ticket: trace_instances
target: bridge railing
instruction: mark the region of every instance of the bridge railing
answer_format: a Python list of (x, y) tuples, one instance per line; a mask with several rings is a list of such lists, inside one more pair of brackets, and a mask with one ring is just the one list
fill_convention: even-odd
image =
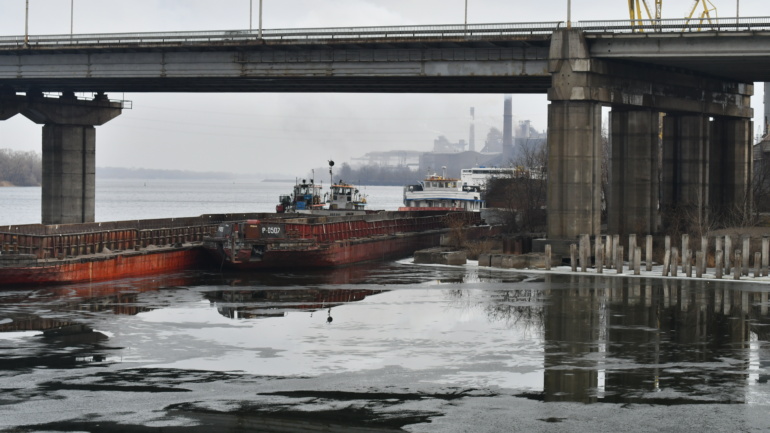
[[(547, 22), (433, 25), (415, 26), (349, 27), (299, 29), (267, 29), (262, 31), (262, 41), (319, 42), (383, 39), (387, 40), (452, 39), (479, 39), (538, 35), (547, 36), (566, 25), (563, 21)], [(216, 31), (83, 34), (11, 36), (0, 36), (0, 49), (41, 48), (127, 45), (192, 45), (197, 44), (259, 42), (258, 30), (221, 30)], [(770, 17), (748, 17), (744, 18), (706, 18), (651, 20), (617, 20), (572, 22), (572, 27), (591, 33), (626, 33), (643, 32), (682, 33), (704, 31), (755, 31), (770, 30)]]
[(656, 32), (663, 33), (682, 33), (712, 31), (722, 31), (726, 32), (737, 31), (755, 31), (770, 30), (770, 17), (747, 17), (745, 18), (691, 18), (654, 20), (649, 19), (639, 20), (622, 20), (582, 21), (573, 23), (573, 27), (592, 33), (635, 33), (639, 32), (652, 33)]
[[(529, 35), (548, 35), (560, 26), (561, 22), (536, 22), (534, 23), (503, 23), (463, 25), (441, 25), (344, 28), (281, 29), (267, 29), (262, 31), (262, 40), (313, 41), (379, 39), (400, 39), (477, 37)], [(218, 31), (131, 33), (119, 33), (60, 35), (29, 35), (25, 43), (25, 36), (0, 36), (0, 47), (35, 47), (136, 44), (184, 44), (253, 41), (257, 40), (259, 35), (257, 30), (224, 30)]]

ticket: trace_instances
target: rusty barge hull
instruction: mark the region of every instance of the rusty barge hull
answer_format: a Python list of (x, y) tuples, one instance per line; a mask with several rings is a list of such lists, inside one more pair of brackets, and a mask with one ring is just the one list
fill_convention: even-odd
[(212, 261), (216, 266), (234, 269), (299, 269), (339, 267), (367, 261), (386, 260), (409, 256), (417, 250), (439, 245), (441, 236), (449, 232), (449, 226), (453, 220), (463, 225), (480, 224), (479, 212), (454, 212), (445, 210), (412, 212), (387, 211), (357, 216), (335, 217), (319, 216), (287, 218), (282, 220), (257, 220), (237, 221), (221, 224), (214, 236), (204, 239), (204, 247), (212, 257)]
[[(340, 241), (313, 247), (306, 247), (300, 244), (296, 248), (276, 249), (264, 254), (261, 260), (252, 261), (248, 260), (236, 262), (225, 260), (223, 264), (230, 269), (313, 269), (339, 267), (363, 262), (391, 260), (410, 256), (416, 250), (439, 245), (441, 236), (448, 230), (433, 230), (427, 232)], [(236, 252), (242, 256), (248, 254), (251, 250), (246, 249)], [(214, 259), (222, 257), (216, 254)]]
[(0, 268), (0, 286), (14, 286), (71, 283), (76, 282), (95, 282), (181, 271), (199, 268), (205, 264), (202, 252), (198, 246), (190, 247), (157, 249), (152, 251), (130, 252), (58, 261), (43, 262), (37, 265), (18, 267), (6, 267)]
[(103, 281), (198, 269), (209, 266), (201, 246), (202, 240), (213, 233), (221, 222), (246, 218), (265, 218), (275, 214), (257, 213), (242, 214), (213, 214), (196, 217), (171, 218), (109, 222), (55, 225), (36, 224), (0, 227), (0, 288), (37, 285)]

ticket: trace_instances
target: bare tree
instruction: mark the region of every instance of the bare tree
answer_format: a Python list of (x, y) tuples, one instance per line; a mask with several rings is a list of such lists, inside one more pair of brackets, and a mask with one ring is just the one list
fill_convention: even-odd
[(505, 225), (509, 232), (524, 232), (543, 231), (545, 224), (546, 185), (547, 148), (544, 140), (528, 140), (519, 146), (517, 154), (509, 163), (513, 170), (508, 176), (491, 179), (487, 186), (486, 200), (490, 206), (498, 207), (504, 210)]
[(41, 184), (42, 178), (42, 161), (40, 156), (34, 152), (25, 152), (15, 151), (8, 149), (0, 149), (0, 182), (8, 182), (14, 185), (21, 186), (36, 186)]

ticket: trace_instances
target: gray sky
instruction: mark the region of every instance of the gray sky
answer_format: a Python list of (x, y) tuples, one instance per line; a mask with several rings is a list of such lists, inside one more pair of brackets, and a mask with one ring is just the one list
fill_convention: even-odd
[[(342, 162), (370, 151), (399, 149), (430, 150), (437, 135), (444, 135), (453, 141), (468, 138), (469, 107), (476, 108), (476, 141), (481, 144), (490, 126), (502, 127), (503, 95), (332, 94), (133, 94), (108, 95), (133, 101), (133, 109), (97, 129), (97, 166), (139, 167), (263, 174), (278, 173), (300, 175), (330, 159)], [(84, 33), (248, 29), (250, 0), (74, 0), (74, 33)], [(263, 0), (263, 28), (290, 28), (463, 23), (465, 0)], [(468, 23), (566, 21), (567, 0), (468, 0)], [(30, 34), (68, 34), (70, 30), (70, 0), (30, 0)], [(41, 151), (41, 128), (20, 115), (0, 123), (0, 148)], [(572, 21), (627, 18), (627, 0), (572, 0)], [(536, 130), (546, 129), (547, 101), (545, 95), (513, 95), (514, 120), (531, 120)], [(0, 35), (23, 35), (25, 0), (0, 0)], [(688, 13), (694, 0), (664, 0), (663, 18), (680, 18)], [(740, 0), (740, 16), (768, 16), (767, 0)], [(736, 16), (736, 0), (712, 0), (722, 18)], [(758, 120), (763, 113), (761, 86), (757, 86), (753, 105)], [(253, 28), (257, 26), (259, 0), (253, 0)]]

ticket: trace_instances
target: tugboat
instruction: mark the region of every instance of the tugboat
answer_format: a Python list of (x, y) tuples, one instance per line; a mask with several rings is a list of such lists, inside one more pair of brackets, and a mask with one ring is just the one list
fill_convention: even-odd
[(355, 186), (344, 182), (340, 179), (338, 183), (333, 184), (333, 171), (334, 161), (329, 161), (329, 171), (332, 184), (329, 193), (325, 193), (321, 200), (321, 185), (315, 184), (313, 179), (308, 183), (305, 179), (294, 186), (294, 192), (290, 195), (280, 195), (279, 203), (276, 207), (276, 213), (295, 213), (330, 216), (346, 216), (366, 214), (366, 198)]
[(485, 203), (481, 198), (481, 191), (480, 187), (463, 184), (459, 179), (446, 177), (445, 173), (446, 167), (441, 167), (444, 171), (442, 175), (433, 174), (428, 176), (422, 181), (414, 185), (408, 185), (404, 187), (404, 206), (398, 209), (404, 211), (427, 210), (444, 210), (480, 212), (485, 207)]
[(324, 205), (321, 201), (321, 192), (322, 186), (314, 183), (312, 178), (308, 183), (304, 178), (301, 183), (297, 182), (294, 186), (292, 195), (281, 195), (279, 198), (279, 203), (276, 207), (276, 213), (289, 213), (322, 209)]

